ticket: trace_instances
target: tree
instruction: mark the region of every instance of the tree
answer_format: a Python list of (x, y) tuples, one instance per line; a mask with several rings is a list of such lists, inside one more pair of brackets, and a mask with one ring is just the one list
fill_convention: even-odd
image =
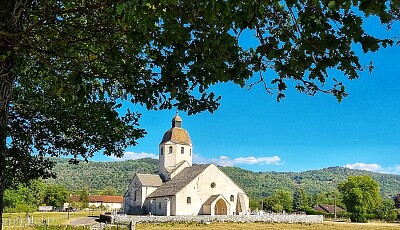
[(22, 184), (17, 187), (18, 188), (13, 189), (9, 189), (5, 191), (4, 196), (4, 205), (5, 209), (9, 212), (24, 212), (28, 213), (37, 210), (38, 206), (43, 203), (43, 189), (40, 187), (45, 184), (40, 180), (36, 180), (31, 182), (29, 186), (26, 186)]
[(287, 212), (292, 212), (293, 196), (291, 192), (286, 190), (278, 189), (272, 195), (267, 197), (264, 202), (264, 206), (269, 210), (271, 210), (275, 212), (280, 212), (284, 210), (289, 211)]
[(89, 207), (89, 195), (88, 190), (89, 189), (86, 188), (82, 189), (79, 193), (79, 205), (80, 209), (84, 209)]
[(257, 199), (250, 197), (249, 200), (249, 206), (251, 210), (256, 210), (260, 209), (261, 205), (261, 204), (258, 199)]
[[(383, 24), (389, 25), (399, 18), (399, 1), (384, 0), (378, 5), (367, 0), (349, 1), (310, 0), (304, 1), (203, 1), (168, 0), (163, 1), (113, 0), (73, 1), (59, 0), (38, 1), (22, 0), (11, 0), (3, 2), (0, 14), (0, 215), (2, 210), (4, 189), (40, 176), (44, 178), (54, 176), (50, 170), (53, 165), (45, 156), (73, 155), (75, 161), (80, 155), (85, 160), (100, 151), (107, 155), (121, 157), (125, 148), (136, 143), (146, 132), (139, 126), (140, 114), (131, 110), (121, 111), (122, 102), (128, 109), (143, 105), (148, 109), (170, 109), (174, 107), (192, 114), (206, 110), (212, 112), (217, 109), (219, 97), (209, 90), (210, 86), (224, 82), (232, 82), (243, 87), (247, 84), (250, 88), (254, 86), (249, 80), (256, 73), (261, 77), (254, 82), (263, 84), (269, 93), (275, 88), (278, 101), (282, 99), (287, 86), (285, 82), (295, 80), (297, 91), (313, 95), (318, 92), (332, 93), (339, 101), (346, 95), (345, 88), (340, 80), (329, 78), (328, 70), (334, 68), (340, 70), (349, 79), (357, 78), (363, 67), (354, 51), (354, 44), (359, 44), (364, 52), (372, 52), (392, 44), (393, 40), (376, 38), (363, 30), (364, 17), (377, 16)], [(260, 43), (246, 50), (238, 45), (244, 30), (251, 31)], [(265, 75), (269, 69), (275, 71), (278, 75)]]
[(377, 216), (378, 219), (384, 220), (389, 222), (391, 221), (395, 221), (397, 218), (397, 212), (396, 212), (394, 200), (390, 198), (382, 198), (382, 202), (377, 206), (375, 211), (374, 212)]
[(366, 222), (366, 218), (365, 215), (368, 210), (373, 210), (380, 205), (381, 201), (379, 184), (375, 181), (369, 176), (349, 176), (347, 182), (341, 182), (338, 186), (339, 191), (342, 193), (343, 198), (343, 202), (347, 209), (347, 211), (351, 213), (351, 222)]
[(68, 199), (69, 193), (64, 186), (56, 185), (48, 185), (45, 191), (44, 200), (45, 204), (49, 206), (58, 207), (62, 207), (64, 203), (66, 203)]
[(117, 194), (117, 192), (115, 188), (110, 186), (105, 187), (103, 190), (100, 191), (100, 195), (112, 196), (116, 196)]
[(293, 208), (295, 211), (304, 210), (302, 211), (306, 210), (309, 206), (307, 194), (305, 193), (302, 187), (298, 186), (297, 186), (293, 194)]

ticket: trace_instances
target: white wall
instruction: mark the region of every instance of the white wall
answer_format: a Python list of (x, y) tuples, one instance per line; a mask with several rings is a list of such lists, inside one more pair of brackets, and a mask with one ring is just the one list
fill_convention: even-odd
[[(159, 147), (159, 172), (167, 178), (168, 171), (170, 172), (175, 169), (176, 166), (181, 162), (185, 160), (189, 163), (189, 166), (193, 165), (192, 164), (193, 153), (192, 152), (192, 146), (190, 145), (186, 145), (176, 144), (170, 141), (168, 141), (168, 142), (160, 144)], [(169, 150), (171, 146), (172, 148), (172, 153), (169, 153)], [(184, 149), (184, 153), (182, 154), (181, 150), (182, 146)], [(161, 156), (161, 148), (163, 148), (163, 152)]]
[[(202, 214), (202, 205), (213, 195), (222, 194), (229, 203), (227, 204), (228, 210), (228, 214), (232, 216), (236, 210), (238, 192), (244, 193), (242, 189), (238, 187), (235, 183), (214, 165), (210, 165), (210, 166), (206, 168), (204, 172), (199, 175), (195, 180), (190, 183), (176, 195), (176, 204), (177, 210), (172, 211), (176, 215), (193, 215)], [(248, 210), (249, 204), (248, 197), (245, 195), (245, 205)], [(187, 197), (191, 197), (191, 204), (187, 204)], [(216, 186), (213, 188), (211, 188), (211, 183), (214, 182)], [(232, 195), (234, 196), (234, 200), (230, 202), (230, 197)]]

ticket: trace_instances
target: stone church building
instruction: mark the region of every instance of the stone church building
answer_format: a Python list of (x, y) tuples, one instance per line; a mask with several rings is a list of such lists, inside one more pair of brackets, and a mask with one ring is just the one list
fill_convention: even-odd
[(182, 126), (182, 120), (177, 114), (172, 120), (172, 128), (166, 131), (159, 146), (159, 167), (158, 174), (135, 174), (124, 196), (124, 212), (127, 214), (143, 214), (162, 215), (166, 216), (173, 215), (240, 215), (249, 213), (249, 199), (240, 187), (233, 182), (229, 177), (213, 164), (197, 165), (192, 165), (192, 160), (193, 156), (192, 152), (193, 146), (188, 133)]

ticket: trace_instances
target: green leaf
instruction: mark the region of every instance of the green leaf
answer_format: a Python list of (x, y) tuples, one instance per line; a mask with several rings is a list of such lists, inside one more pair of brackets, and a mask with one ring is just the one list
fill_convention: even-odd
[(121, 15), (123, 11), (125, 8), (126, 4), (124, 3), (122, 3), (118, 5), (116, 11), (118, 15)]
[(328, 8), (333, 10), (334, 9), (336, 8), (336, 4), (334, 0), (330, 1), (328, 4)]

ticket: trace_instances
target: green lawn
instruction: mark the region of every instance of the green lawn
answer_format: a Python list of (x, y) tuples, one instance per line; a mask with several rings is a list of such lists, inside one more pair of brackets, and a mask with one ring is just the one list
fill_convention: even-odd
[[(262, 229), (271, 230), (279, 230), (283, 229), (296, 230), (366, 230), (396, 230), (400, 229), (400, 223), (374, 223), (376, 222), (362, 224), (343, 222), (326, 221), (321, 224), (290, 224), (268, 223), (219, 223), (213, 222), (209, 224), (192, 223), (186, 224), (174, 223), (152, 224), (136, 224), (136, 230), (159, 230), (167, 229), (182, 230), (186, 229), (195, 230), (239, 230), (243, 229), (248, 230), (258, 230)], [(36, 212), (31, 214), (35, 222), (35, 227), (29, 227), (26, 222), (26, 214), (11, 214), (7, 213), (3, 215), (3, 223), (4, 229), (11, 229), (16, 230), (22, 229), (33, 230), (44, 229), (48, 230), (57, 229), (89, 230), (89, 227), (75, 227), (67, 226), (71, 219), (90, 216), (98, 216), (101, 211), (91, 212), (85, 211), (87, 212), (70, 212), (70, 220), (66, 219), (68, 214), (64, 212), (52, 212), (44, 213)], [(45, 227), (42, 227), (42, 217), (48, 221), (49, 225)], [(128, 229), (127, 225), (119, 225), (118, 230)], [(108, 225), (107, 229), (117, 229), (117, 227)]]
[[(29, 217), (31, 221), (36, 225), (41, 225), (44, 218), (49, 225), (64, 225), (68, 223), (72, 219), (81, 217), (94, 216), (100, 216), (101, 211), (83, 211), (79, 212), (69, 212), (69, 220), (67, 212), (39, 212), (29, 213)], [(28, 222), (28, 218), (26, 213), (3, 213), (3, 225), (6, 229), (11, 227), (15, 228), (18, 227), (27, 228)]]

